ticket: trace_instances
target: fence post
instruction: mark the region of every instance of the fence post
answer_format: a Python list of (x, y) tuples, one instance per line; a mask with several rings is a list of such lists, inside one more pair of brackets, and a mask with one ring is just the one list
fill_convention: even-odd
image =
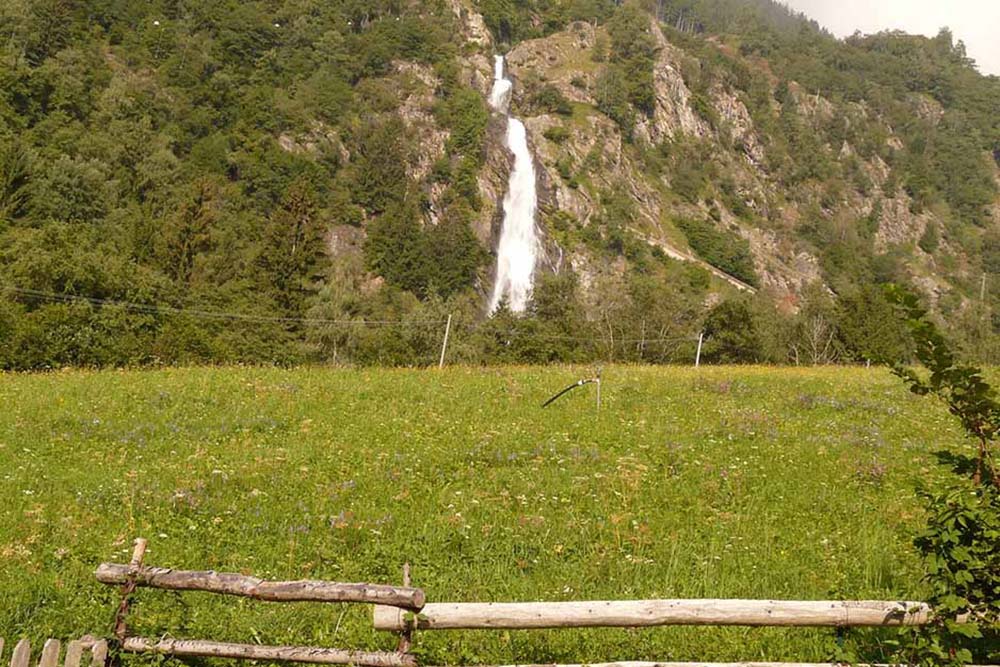
[(443, 340), (439, 363), (439, 369), (444, 367), (445, 356), (449, 338), (451, 322), (452, 322), (452, 315), (449, 313), (446, 325), (446, 328)]
[[(132, 557), (129, 565), (127, 578), (125, 584), (120, 588), (121, 600), (115, 616), (114, 629), (114, 637), (119, 643), (123, 642), (127, 634), (127, 618), (132, 596), (136, 588), (135, 578), (141, 568), (147, 545), (147, 540), (141, 537), (135, 539)], [(117, 656), (115, 662), (120, 662)]]
[(697, 369), (700, 365), (700, 360), (701, 354), (704, 335), (704, 332), (700, 332), (699, 334), (696, 355), (695, 366)]
[(598, 367), (596, 375), (596, 410), (599, 415), (601, 407), (601, 395), (602, 373), (602, 367)]
[(67, 643), (64, 666), (67, 667), (81, 667), (83, 656), (83, 642), (80, 640), (73, 640)]
[[(413, 625), (408, 625), (401, 633), (397, 648), (397, 653), (408, 653), (412, 646), (412, 635)], [(403, 567), (403, 587), (412, 587), (410, 563), (406, 562)]]
[(61, 643), (59, 640), (50, 638), (45, 641), (37, 667), (58, 667), (58, 662), (61, 650)]
[(28, 639), (23, 638), (15, 645), (10, 663), (11, 667), (28, 667), (30, 660), (30, 644)]

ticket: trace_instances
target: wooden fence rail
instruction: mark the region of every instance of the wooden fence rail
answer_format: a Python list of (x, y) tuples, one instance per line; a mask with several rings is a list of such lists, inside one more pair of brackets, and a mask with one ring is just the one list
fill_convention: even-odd
[(99, 582), (111, 585), (134, 581), (135, 585), (163, 589), (207, 592), (246, 597), (266, 601), (288, 602), (297, 601), (368, 603), (419, 611), (425, 605), (425, 595), (422, 589), (365, 583), (343, 583), (315, 580), (281, 581), (268, 581), (245, 575), (207, 571), (194, 571), (155, 567), (134, 567), (124, 564), (104, 563), (97, 568), (96, 577)]
[(157, 640), (140, 637), (127, 637), (122, 644), (122, 651), (137, 653), (153, 653), (181, 657), (213, 657), (252, 660), (281, 661), (321, 664), (354, 665), (358, 667), (417, 667), (416, 659), (408, 653), (372, 652), (316, 647), (251, 645), (198, 640), (165, 639)]
[[(925, 603), (882, 601), (805, 601), (706, 599), (664, 599), (632, 601), (470, 603), (428, 603), (415, 619), (415, 628), (426, 630), (465, 629), (528, 629), (596, 627), (642, 627), (672, 625), (711, 625), (833, 627), (920, 625), (929, 622), (931, 610)], [(401, 610), (389, 607), (374, 607), (374, 626), (376, 630), (400, 632), (409, 625)]]
[[(64, 657), (61, 663), (62, 643), (56, 639), (48, 639), (43, 645), (36, 667), (97, 667), (105, 667), (108, 653), (108, 643), (104, 640), (97, 640), (89, 637), (85, 637), (80, 639), (69, 641), (66, 645)], [(21, 639), (13, 648), (11, 658), (9, 662), (10, 667), (31, 667), (31, 656), (32, 652), (29, 640)], [(0, 665), (4, 665), (4, 639), (0, 637)]]
[[(626, 661), (619, 662), (572, 664), (525, 664), (498, 666), (493, 667), (909, 667), (905, 665), (894, 665), (887, 663), (856, 663), (852, 664), (840, 663), (807, 663), (785, 662), (680, 662)], [(998, 667), (994, 665), (966, 665), (963, 667)], [(477, 665), (476, 667), (486, 667)]]

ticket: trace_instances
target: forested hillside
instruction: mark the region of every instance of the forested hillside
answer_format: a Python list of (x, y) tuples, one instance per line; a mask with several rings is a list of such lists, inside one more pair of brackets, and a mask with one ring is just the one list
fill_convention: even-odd
[[(621, 4), (608, 0), (267, 0), (6, 0), (0, 14), (0, 368), (212, 362), (434, 363), (448, 314), (454, 315), (452, 359), (473, 362), (625, 360), (662, 362), (690, 359), (698, 332), (705, 331), (708, 360), (790, 362), (862, 361), (898, 352), (901, 334), (879, 285), (900, 282), (920, 292), (975, 358), (1000, 362), (1000, 79), (980, 75), (947, 30), (933, 39), (894, 33), (838, 40), (768, 0), (659, 0)], [(486, 105), (494, 53), (505, 53), (515, 81), (514, 111), (524, 119), (538, 168), (544, 257), (528, 314), (486, 313), (510, 158), (502, 142), (505, 121)]]

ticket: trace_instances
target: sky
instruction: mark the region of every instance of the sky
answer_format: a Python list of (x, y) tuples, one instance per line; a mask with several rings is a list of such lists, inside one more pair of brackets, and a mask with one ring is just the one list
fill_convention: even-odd
[(948, 26), (956, 39), (965, 42), (968, 55), (975, 60), (981, 72), (985, 74), (1000, 74), (1000, 0), (780, 0), (793, 9), (802, 12), (839, 37), (847, 36), (858, 30), (866, 34), (885, 30), (899, 29), (913, 34), (936, 35), (941, 27)]

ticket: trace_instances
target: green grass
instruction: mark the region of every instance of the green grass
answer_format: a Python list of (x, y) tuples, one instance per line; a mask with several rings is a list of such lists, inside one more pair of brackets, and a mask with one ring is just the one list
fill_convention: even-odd
[[(594, 416), (592, 387), (574, 392), (543, 411), (540, 402), (590, 370), (554, 367), (429, 371), (229, 368), (0, 376), (0, 635), (38, 638), (108, 632), (117, 592), (96, 583), (92, 571), (100, 561), (127, 561), (133, 536), (150, 538), (147, 564), (244, 572), (266, 577), (397, 582), (405, 560), (431, 601), (550, 600), (683, 597), (920, 599), (922, 592), (911, 539), (921, 521), (913, 485), (936, 469), (934, 450), (962, 445), (962, 437), (941, 405), (912, 396), (885, 371), (872, 369), (605, 368), (604, 409)], [(429, 664), (666, 659), (825, 659), (833, 646), (833, 631), (819, 629), (658, 628), (417, 634), (417, 650)], [(395, 638), (372, 631), (369, 606), (263, 603), (192, 593), (181, 594), (141, 589), (133, 625), (138, 634), (392, 649)]]

